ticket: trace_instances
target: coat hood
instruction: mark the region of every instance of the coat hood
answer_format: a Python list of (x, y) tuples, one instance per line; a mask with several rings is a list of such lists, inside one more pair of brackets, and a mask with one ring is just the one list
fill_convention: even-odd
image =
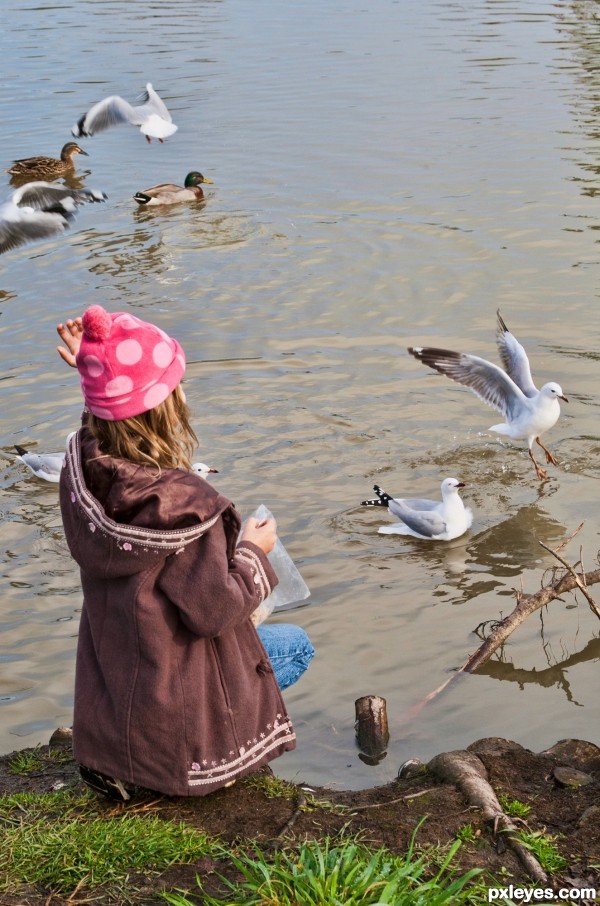
[[(69, 436), (60, 482), (60, 501), (63, 520), (71, 554), (80, 567), (91, 577), (114, 578), (129, 576), (161, 563), (172, 554), (177, 554), (204, 535), (221, 516), (239, 530), (240, 519), (231, 502), (196, 474), (184, 469), (165, 469), (161, 470), (100, 454), (96, 440), (85, 427)], [(228, 553), (233, 558), (235, 551), (234, 546)]]

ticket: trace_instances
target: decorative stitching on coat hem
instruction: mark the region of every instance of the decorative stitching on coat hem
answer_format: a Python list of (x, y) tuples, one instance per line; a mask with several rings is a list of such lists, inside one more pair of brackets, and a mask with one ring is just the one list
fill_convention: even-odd
[(290, 742), (296, 740), (296, 735), (292, 728), (291, 721), (288, 720), (280, 724), (271, 734), (258, 744), (245, 751), (239, 757), (224, 765), (218, 765), (205, 771), (188, 771), (188, 785), (192, 787), (217, 783), (222, 783), (235, 776), (242, 770), (262, 760), (267, 753), (286, 742)]

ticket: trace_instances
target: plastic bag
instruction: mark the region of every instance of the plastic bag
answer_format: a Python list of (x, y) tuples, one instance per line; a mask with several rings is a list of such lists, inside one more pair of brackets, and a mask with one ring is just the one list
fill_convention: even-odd
[[(301, 575), (280, 539), (278, 537), (274, 547), (267, 557), (279, 580), (279, 584), (267, 598), (259, 606), (252, 616), (253, 621), (257, 626), (261, 623), (276, 609), (280, 609), (306, 599), (310, 595), (310, 591)], [(253, 517), (261, 521), (268, 518), (272, 518), (272, 512), (262, 503), (253, 514)]]

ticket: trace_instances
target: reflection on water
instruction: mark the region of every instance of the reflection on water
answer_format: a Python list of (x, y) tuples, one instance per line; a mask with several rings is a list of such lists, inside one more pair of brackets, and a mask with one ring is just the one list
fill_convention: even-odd
[[(64, 181), (105, 190), (107, 203), (82, 212), (66, 235), (0, 257), (0, 340), (3, 350), (0, 482), (0, 557), (4, 580), (0, 611), (0, 751), (46, 741), (57, 724), (71, 721), (73, 662), (81, 600), (78, 576), (64, 546), (55, 486), (41, 486), (14, 460), (14, 443), (45, 451), (59, 449), (81, 415), (77, 376), (57, 362), (54, 325), (94, 303), (152, 318), (183, 342), (189, 360), (186, 388), (203, 459), (220, 469), (212, 483), (246, 514), (264, 501), (278, 518), (281, 536), (312, 591), (308, 604), (275, 619), (295, 619), (310, 633), (318, 653), (302, 682), (285, 693), (301, 739), (297, 750), (275, 764), (284, 776), (356, 788), (394, 777), (400, 761), (466, 745), (482, 735), (504, 735), (539, 748), (563, 736), (598, 737), (596, 619), (571, 596), (523, 624), (495, 660), (430, 703), (409, 722), (401, 720), (476, 649), (475, 627), (512, 609), (516, 587), (535, 592), (554, 559), (538, 543), (554, 548), (584, 524), (563, 555), (593, 561), (597, 550), (597, 482), (600, 478), (597, 378), (600, 357), (598, 163), (597, 19), (590, 4), (524, 0), (456, 5), (448, 0), (411, 0), (361, 9), (345, 0), (291, 4), (172, 0), (151, 7), (143, 0), (81, 0), (32, 10), (9, 0), (2, 42), (5, 79), (0, 104), (11, 134), (3, 163), (63, 146), (77, 117), (100, 97), (115, 93), (133, 99), (150, 78), (180, 128), (164, 145), (147, 145), (136, 128), (118, 127), (85, 141), (86, 162)], [(558, 380), (571, 402), (546, 441), (559, 460), (546, 483), (535, 482), (525, 444), (503, 443), (486, 432), (499, 419), (466, 389), (426, 372), (405, 350), (415, 344), (474, 350), (496, 362), (494, 326), (498, 306), (529, 354), (536, 380)], [(396, 495), (431, 497), (449, 474), (460, 478), (475, 518), (470, 533), (445, 545), (377, 534), (387, 514), (359, 507), (377, 482)], [(392, 737), (385, 762), (373, 768), (359, 761), (354, 739), (354, 700), (367, 693), (386, 697)], [(193, 168), (215, 179), (203, 203), (140, 211), (131, 196), (142, 186), (180, 179)]]

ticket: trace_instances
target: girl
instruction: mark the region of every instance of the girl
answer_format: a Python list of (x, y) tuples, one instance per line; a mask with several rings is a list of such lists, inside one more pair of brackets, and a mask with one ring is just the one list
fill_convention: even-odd
[(104, 794), (126, 800), (137, 785), (171, 795), (203, 795), (232, 782), (295, 746), (295, 734), (279, 690), (299, 678), (315, 652), (300, 627), (279, 625), (255, 628), (250, 616), (278, 582), (267, 557), (276, 540), (276, 521), (249, 519), (240, 538), (241, 520), (233, 504), (189, 469), (196, 441), (181, 385), (186, 360), (180, 344), (156, 326), (124, 312), (109, 313), (98, 305), (88, 308), (82, 318), (56, 327), (66, 347), (57, 347), (64, 361), (78, 368), (85, 405), (82, 429), (70, 436), (60, 482), (60, 501), (67, 544), (80, 569), (84, 599), (77, 648), (73, 734), (73, 751), (84, 779)]

